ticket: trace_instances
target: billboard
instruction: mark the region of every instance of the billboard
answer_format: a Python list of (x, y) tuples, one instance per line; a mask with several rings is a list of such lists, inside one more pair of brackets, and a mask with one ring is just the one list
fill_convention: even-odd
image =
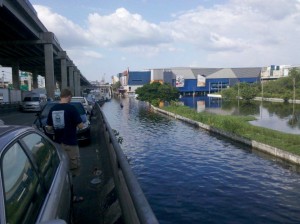
[(201, 112), (205, 111), (205, 101), (201, 100), (199, 101), (197, 101), (197, 112)]
[(206, 78), (203, 76), (199, 74), (198, 73), (197, 80), (197, 87), (205, 87), (206, 85)]
[(177, 75), (176, 78), (176, 87), (184, 87), (184, 80), (183, 76), (181, 76)]

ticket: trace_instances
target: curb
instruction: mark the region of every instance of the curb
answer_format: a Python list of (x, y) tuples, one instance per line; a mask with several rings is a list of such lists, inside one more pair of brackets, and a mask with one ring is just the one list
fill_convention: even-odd
[(199, 122), (190, 119), (161, 109), (153, 106), (152, 104), (151, 107), (153, 110), (166, 115), (193, 125), (211, 132), (216, 133), (236, 141), (252, 147), (259, 150), (290, 162), (300, 165), (300, 156), (293, 154), (277, 148), (252, 140), (232, 134)]

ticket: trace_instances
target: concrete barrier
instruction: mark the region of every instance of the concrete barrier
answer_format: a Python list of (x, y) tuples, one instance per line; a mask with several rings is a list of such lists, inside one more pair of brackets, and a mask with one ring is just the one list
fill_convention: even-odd
[(106, 146), (110, 171), (113, 177), (113, 181), (115, 186), (119, 203), (122, 211), (122, 215), (124, 223), (133, 224), (158, 224), (158, 221), (149, 204), (136, 178), (120, 145), (104, 114), (101, 109), (100, 105), (97, 102), (94, 107), (97, 123), (99, 138), (101, 138), (104, 136), (103, 142)]

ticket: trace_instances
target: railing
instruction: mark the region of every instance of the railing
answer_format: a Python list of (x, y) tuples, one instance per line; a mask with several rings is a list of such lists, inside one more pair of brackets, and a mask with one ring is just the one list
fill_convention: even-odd
[(111, 128), (108, 122), (99, 105), (95, 104), (94, 110), (96, 110), (96, 113), (100, 115), (97, 120), (98, 123), (101, 128), (99, 127), (104, 133), (108, 152), (109, 156), (111, 169), (113, 176), (114, 182), (118, 197), (119, 202), (122, 212), (122, 216), (125, 223), (130, 224), (140, 223), (145, 224), (154, 224), (159, 223), (151, 208), (128, 162), (126, 157), (123, 152), (116, 138), (115, 134)]

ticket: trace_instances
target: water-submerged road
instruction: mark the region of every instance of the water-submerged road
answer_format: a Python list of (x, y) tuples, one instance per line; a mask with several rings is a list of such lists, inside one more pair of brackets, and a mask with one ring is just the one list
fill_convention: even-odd
[[(145, 104), (132, 98), (114, 99), (110, 102), (105, 103), (102, 108), (112, 128), (117, 130), (123, 138), (122, 148), (127, 156), (133, 169), (150, 204), (160, 223), (164, 224), (185, 223), (252, 223), (300, 223), (300, 176), (299, 167), (281, 161), (275, 158), (253, 150), (245, 145), (239, 144), (165, 116), (151, 112)], [(120, 100), (125, 107), (120, 108)]]

